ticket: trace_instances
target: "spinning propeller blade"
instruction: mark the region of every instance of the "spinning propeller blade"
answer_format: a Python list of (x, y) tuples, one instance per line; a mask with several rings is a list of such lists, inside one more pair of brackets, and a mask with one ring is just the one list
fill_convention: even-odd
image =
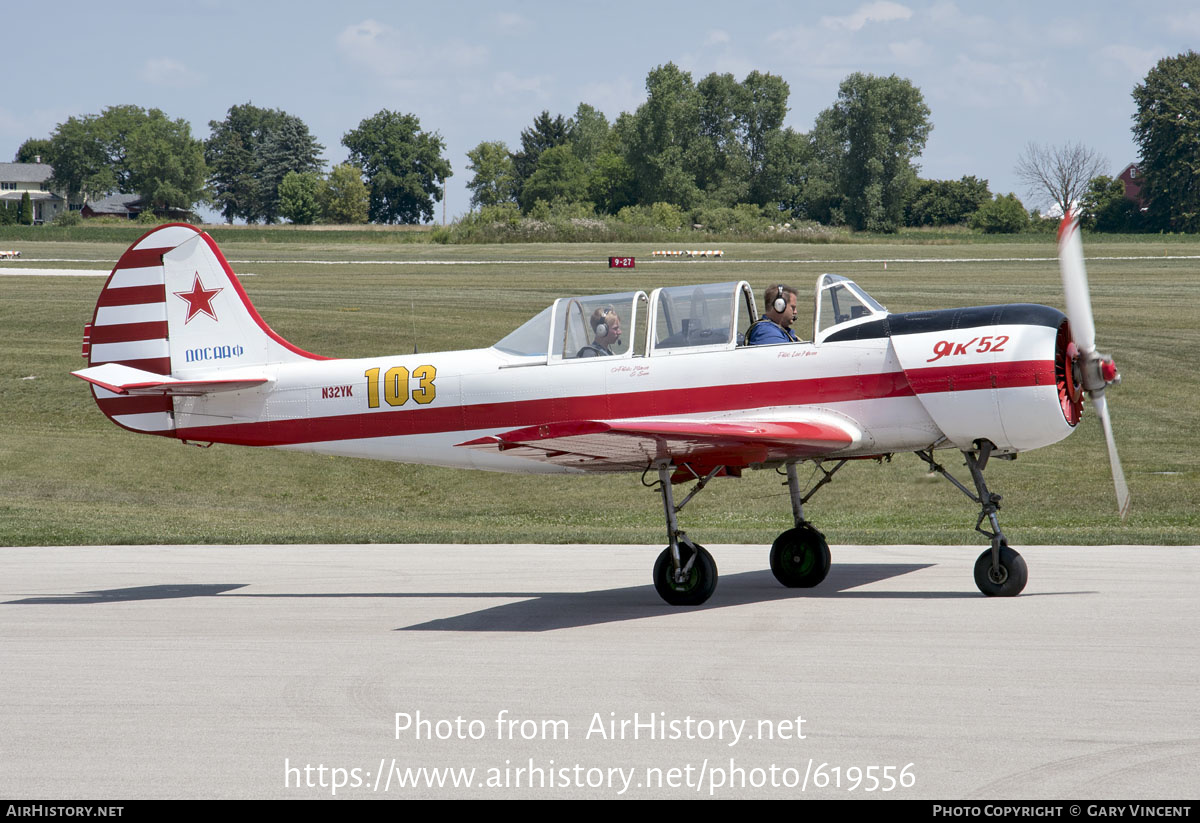
[(1068, 318), (1073, 339), (1079, 352), (1077, 361), (1082, 385), (1092, 400), (1105, 434), (1120, 515), (1124, 519), (1129, 511), (1131, 500), (1118, 455), (1104, 391), (1108, 385), (1119, 380), (1112, 358), (1097, 353), (1095, 349), (1095, 328), (1091, 305), (1078, 221), (1074, 213), (1068, 212), (1058, 229), (1059, 257)]

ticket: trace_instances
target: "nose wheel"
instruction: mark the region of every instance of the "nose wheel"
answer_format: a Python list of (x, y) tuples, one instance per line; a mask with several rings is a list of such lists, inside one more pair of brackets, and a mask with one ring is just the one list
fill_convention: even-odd
[(989, 596), (1014, 596), (1020, 593), (1026, 585), (1028, 574), (1027, 566), (1022, 556), (1005, 544), (1000, 544), (998, 560), (993, 563), (993, 551), (989, 548), (978, 557), (974, 569), (975, 582), (982, 593)]

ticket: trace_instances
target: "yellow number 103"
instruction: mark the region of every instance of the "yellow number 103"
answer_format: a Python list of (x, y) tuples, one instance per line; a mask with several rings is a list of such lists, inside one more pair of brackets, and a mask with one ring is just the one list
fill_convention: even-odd
[(410, 397), (418, 404), (427, 404), (433, 401), (436, 395), (434, 381), (436, 377), (436, 368), (430, 365), (421, 365), (412, 370), (411, 379), (417, 381), (416, 387), (410, 389), (410, 373), (408, 368), (403, 366), (392, 367), (385, 372), (381, 382), (380, 375), (381, 369), (377, 367), (365, 370), (364, 376), (367, 378), (368, 408), (378, 408), (380, 404), (380, 391), (382, 383), (383, 400), (390, 406), (403, 406)]

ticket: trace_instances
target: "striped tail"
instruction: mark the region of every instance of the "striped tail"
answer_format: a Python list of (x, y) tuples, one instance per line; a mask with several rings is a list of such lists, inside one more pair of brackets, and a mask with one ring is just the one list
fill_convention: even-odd
[(102, 289), (91, 324), (85, 329), (84, 350), (90, 367), (73, 373), (91, 383), (98, 406), (112, 421), (129, 430), (171, 436), (174, 431), (174, 397), (253, 388), (269, 381), (271, 365), (321, 358), (291, 345), (271, 330), (257, 313), (214, 241), (195, 227), (169, 223), (144, 234), (120, 258)]

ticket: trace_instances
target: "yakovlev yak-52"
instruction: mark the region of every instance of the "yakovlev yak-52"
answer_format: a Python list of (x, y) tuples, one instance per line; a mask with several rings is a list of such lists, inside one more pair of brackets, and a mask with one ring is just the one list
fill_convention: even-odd
[[(817, 278), (812, 341), (745, 346), (744, 333), (758, 317), (753, 293), (745, 281), (560, 298), (488, 349), (333, 360), (301, 350), (274, 333), (261, 318), (211, 237), (188, 225), (170, 224), (148, 232), (122, 255), (104, 286), (83, 343), (89, 366), (73, 373), (89, 382), (101, 411), (127, 430), (195, 442), (237, 444), (496, 471), (545, 473), (638, 472), (653, 478), (662, 498), (669, 544), (654, 563), (653, 582), (662, 599), (677, 606), (704, 603), (716, 589), (717, 567), (710, 553), (680, 530), (676, 515), (715, 476), (739, 476), (745, 469), (774, 468), (787, 476), (795, 526), (778, 535), (769, 553), (772, 572), (787, 587), (812, 587), (823, 581), (831, 565), (827, 540), (803, 515), (807, 499), (849, 460), (913, 452), (980, 506), (975, 528), (991, 542), (973, 569), (978, 588), (987, 595), (1016, 596), (1028, 580), (1025, 562), (1008, 544), (997, 519), (998, 500), (983, 479), (988, 461), (1056, 443), (1076, 428), (1087, 392), (1104, 426), (1122, 516), (1130, 500), (1116, 455), (1104, 392), (1118, 378), (1111, 358), (1098, 354), (1077, 223), (1068, 217), (1058, 238), (1068, 313), (1042, 305), (1018, 304), (892, 314), (853, 281), (827, 273)], [(936, 453), (952, 448), (963, 453), (974, 490), (945, 472)], [(814, 461), (823, 476), (807, 493), (797, 479), (797, 463)], [(697, 484), (677, 505), (672, 487), (683, 481)]]

